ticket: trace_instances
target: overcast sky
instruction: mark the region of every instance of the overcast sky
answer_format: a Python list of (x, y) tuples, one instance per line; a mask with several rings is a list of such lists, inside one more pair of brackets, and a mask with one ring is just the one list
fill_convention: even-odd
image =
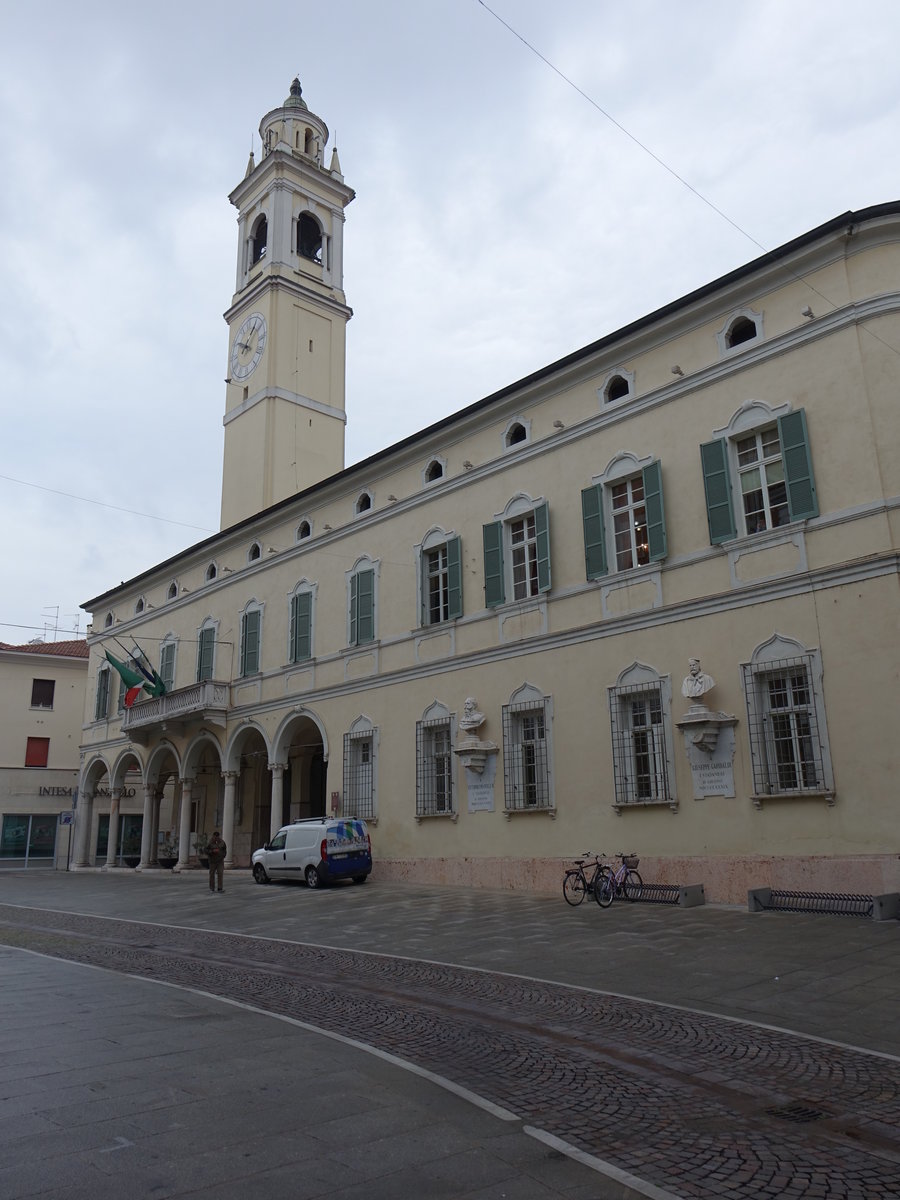
[[(900, 7), (895, 0), (724, 3), (695, 0), (492, 0), (490, 6), (632, 136), (627, 135), (507, 30), (478, 0), (343, 0), (342, 4), (186, 0), (145, 3), (45, 0), (41, 5), (4, 4), (0, 115), (0, 393), (3, 403), (0, 486), (5, 546), (0, 569), (0, 641), (27, 642), (59, 617), (59, 637), (87, 624), (79, 604), (218, 530), (228, 332), (221, 315), (232, 301), (237, 225), (226, 194), (241, 180), (264, 113), (281, 104), (298, 72), (308, 106), (328, 123), (355, 200), (346, 212), (345, 289), (354, 314), (348, 330), (347, 464), (359, 460), (844, 211), (899, 198)], [(642, 143), (734, 223), (728, 223), (635, 142)]]

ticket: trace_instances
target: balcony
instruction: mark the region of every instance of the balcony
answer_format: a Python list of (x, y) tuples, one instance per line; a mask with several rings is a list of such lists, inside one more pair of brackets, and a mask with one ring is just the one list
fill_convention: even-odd
[(149, 740), (150, 736), (169, 731), (184, 733), (191, 724), (205, 723), (225, 728), (229, 701), (230, 684), (208, 680), (136, 703), (123, 714), (122, 730), (138, 742)]

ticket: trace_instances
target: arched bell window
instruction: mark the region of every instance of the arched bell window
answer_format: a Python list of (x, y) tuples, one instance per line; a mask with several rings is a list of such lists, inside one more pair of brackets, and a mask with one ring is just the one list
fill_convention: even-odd
[(251, 244), (252, 246), (251, 265), (257, 263), (264, 257), (267, 247), (267, 220), (264, 215), (259, 217), (254, 227)]
[(299, 218), (297, 228), (297, 251), (300, 256), (320, 264), (321, 260), (322, 238), (322, 230), (317, 220), (309, 212), (303, 212)]

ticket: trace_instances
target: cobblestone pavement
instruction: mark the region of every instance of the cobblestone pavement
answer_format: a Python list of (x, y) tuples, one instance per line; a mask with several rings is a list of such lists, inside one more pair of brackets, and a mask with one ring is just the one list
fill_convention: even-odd
[(900, 1061), (719, 1017), (494, 972), (246, 936), (0, 905), (0, 942), (204, 991), (285, 1015), (372, 1045), (446, 1078), (515, 1113), (528, 1125), (685, 1200), (755, 1200), (759, 1198), (877, 1200), (900, 1195)]

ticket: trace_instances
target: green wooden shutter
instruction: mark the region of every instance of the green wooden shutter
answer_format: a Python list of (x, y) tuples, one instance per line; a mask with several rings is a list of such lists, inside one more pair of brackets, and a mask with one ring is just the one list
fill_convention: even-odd
[(165, 686), (167, 692), (174, 688), (175, 643), (169, 643), (162, 646), (160, 656), (160, 676)]
[(607, 564), (601, 484), (582, 490), (582, 506), (586, 575), (587, 580), (596, 579), (606, 574), (608, 569)]
[(448, 540), (446, 545), (447, 555), (448, 585), (448, 618), (462, 617), (461, 542), (459, 537), (455, 537)]
[(661, 561), (667, 554), (667, 538), (664, 509), (660, 460), (655, 460), (642, 470), (645, 506), (648, 528), (649, 558), (651, 562)]
[(374, 570), (359, 571), (354, 577), (351, 600), (354, 612), (351, 618), (351, 644), (360, 644), (374, 640)]
[(495, 607), (503, 604), (505, 599), (503, 569), (502, 532), (502, 522), (495, 522), (483, 526), (484, 574), (485, 603), (487, 607)]
[(242, 625), (241, 670), (241, 675), (245, 676), (256, 673), (259, 669), (260, 659), (260, 610), (252, 610), (244, 614)]
[(794, 521), (815, 516), (819, 513), (804, 409), (799, 409), (778, 419), (779, 434), (781, 442), (790, 519)]
[(549, 592), (551, 585), (549, 519), (548, 503), (544, 503), (534, 509), (535, 522), (538, 578), (538, 592)]
[(101, 668), (98, 673), (97, 680), (97, 689), (95, 711), (95, 720), (103, 719), (107, 716), (108, 710), (108, 702), (110, 679), (110, 673), (108, 668)]
[(736, 534), (732, 504), (730, 480), (727, 457), (727, 445), (724, 438), (700, 445), (703, 472), (710, 540), (712, 544), (718, 544), (734, 538)]
[(290, 644), (291, 662), (297, 662), (302, 661), (311, 657), (311, 594), (306, 591), (293, 595), (291, 603)]
[(198, 656), (198, 681), (212, 679), (213, 671), (215, 640), (215, 628), (207, 628), (201, 630), (199, 635)]

